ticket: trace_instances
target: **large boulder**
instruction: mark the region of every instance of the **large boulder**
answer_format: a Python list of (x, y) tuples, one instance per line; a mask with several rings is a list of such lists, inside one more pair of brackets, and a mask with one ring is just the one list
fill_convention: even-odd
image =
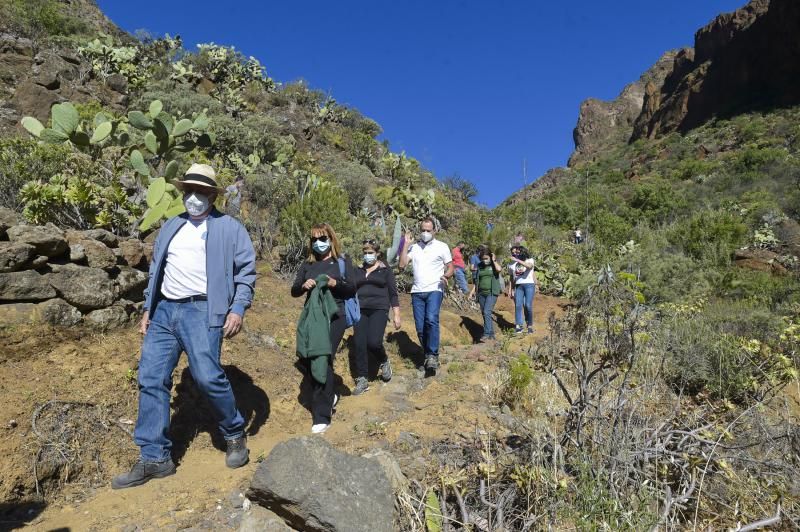
[(143, 300), (143, 292), (147, 285), (148, 279), (148, 274), (139, 270), (126, 266), (119, 266), (119, 271), (114, 280), (118, 288), (118, 292), (119, 296), (133, 301), (139, 301)]
[(118, 251), (124, 263), (133, 268), (140, 268), (146, 265), (144, 247), (142, 242), (136, 239), (126, 240), (120, 241)]
[(251, 482), (247, 497), (282, 517), (294, 528), (311, 531), (386, 532), (393, 530), (394, 502), (391, 485), (381, 465), (376, 461), (344, 453), (336, 449), (323, 439), (316, 437), (300, 437), (276, 445), (266, 460), (259, 465)]
[(24, 243), (34, 246), (35, 250), (38, 255), (46, 256), (50, 258), (62, 256), (68, 249), (68, 244), (63, 232), (51, 222), (44, 226), (26, 225), (19, 225), (8, 228), (7, 233), (10, 241)]
[(50, 284), (58, 292), (59, 296), (72, 305), (83, 311), (109, 307), (114, 302), (114, 284), (105, 270), (68, 264), (57, 268), (54, 273), (50, 275)]
[(96, 240), (86, 239), (69, 246), (77, 245), (81, 247), (85, 256), (85, 259), (89, 267), (107, 270), (114, 268), (117, 261), (114, 252), (101, 242)]
[(4, 273), (16, 271), (24, 269), (36, 255), (34, 246), (25, 243), (15, 242), (6, 242), (0, 241), (0, 273)]
[(30, 270), (20, 272), (0, 273), (0, 302), (11, 302), (40, 301), (52, 298), (56, 296), (56, 292), (49, 282), (52, 275), (46, 274), (41, 274), (35, 271)]
[(115, 248), (119, 245), (119, 240), (117, 236), (110, 232), (104, 229), (93, 229), (82, 232), (86, 237), (100, 242), (106, 246), (111, 248)]
[(73, 326), (79, 323), (83, 317), (80, 311), (62, 299), (56, 298), (44, 302), (38, 305), (39, 309), (39, 315), (42, 321), (52, 325), (61, 326)]
[(129, 316), (123, 307), (114, 305), (116, 306), (95, 310), (87, 314), (85, 318), (85, 323), (95, 329), (105, 331), (114, 328), (126, 326), (129, 322)]

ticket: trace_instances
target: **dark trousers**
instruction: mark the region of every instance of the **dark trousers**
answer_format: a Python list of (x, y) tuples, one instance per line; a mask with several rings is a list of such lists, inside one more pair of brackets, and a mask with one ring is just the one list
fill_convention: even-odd
[(330, 325), (330, 338), (332, 349), (332, 354), (329, 358), (329, 362), (326, 382), (322, 384), (316, 381), (311, 375), (310, 359), (304, 359), (309, 377), (311, 381), (312, 391), (311, 402), (312, 424), (330, 424), (332, 415), (333, 403), (335, 392), (333, 364), (336, 352), (346, 329), (346, 323), (343, 312), (332, 321)]
[(383, 339), (388, 318), (388, 310), (378, 309), (368, 309), (362, 308), (360, 321), (354, 326), (355, 340), (355, 373), (357, 377), (368, 377), (368, 358), (369, 352), (373, 353), (379, 363), (386, 362), (387, 356), (383, 343)]

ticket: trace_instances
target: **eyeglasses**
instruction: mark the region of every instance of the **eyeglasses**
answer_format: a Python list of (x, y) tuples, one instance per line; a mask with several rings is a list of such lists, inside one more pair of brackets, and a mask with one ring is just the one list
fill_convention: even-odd
[(372, 239), (366, 239), (362, 241), (362, 245), (366, 245), (368, 244), (373, 246), (376, 244), (376, 240)]
[(311, 238), (311, 242), (313, 243), (319, 241), (323, 242), (327, 242), (329, 239), (330, 238), (326, 235), (320, 235), (322, 236), (312, 237)]

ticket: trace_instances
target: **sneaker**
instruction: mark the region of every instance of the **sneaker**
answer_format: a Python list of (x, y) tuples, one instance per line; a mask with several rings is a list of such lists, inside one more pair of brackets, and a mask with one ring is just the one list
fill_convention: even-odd
[(514, 334), (519, 334), (523, 333), (523, 329), (522, 326), (516, 326), (514, 332)]
[(166, 477), (175, 474), (176, 468), (172, 460), (169, 459), (163, 462), (147, 462), (141, 459), (133, 465), (131, 471), (119, 475), (113, 478), (111, 483), (112, 489), (123, 489), (141, 485), (152, 479)]
[(330, 424), (320, 423), (322, 424), (314, 424), (311, 429), (312, 434), (320, 434), (325, 432), (330, 426)]
[(425, 369), (429, 372), (433, 372), (434, 374), (439, 367), (439, 361), (437, 356), (431, 354), (426, 356), (425, 363)]
[(334, 394), (333, 402), (332, 407), (334, 410), (338, 403), (340, 398), (338, 394)]
[(530, 326), (527, 329), (527, 333), (529, 334), (533, 334), (534, 332), (534, 327)]
[(389, 382), (393, 375), (392, 367), (390, 362), (387, 358), (387, 360), (381, 364), (379, 370), (381, 375), (381, 379), (385, 382)]
[(351, 393), (354, 395), (360, 395), (369, 390), (369, 384), (367, 378), (363, 377), (357, 377), (355, 382), (355, 386)]
[(225, 462), (227, 467), (232, 468), (237, 468), (246, 464), (249, 460), (249, 451), (246, 444), (246, 436), (243, 435), (238, 438), (226, 440), (227, 445)]

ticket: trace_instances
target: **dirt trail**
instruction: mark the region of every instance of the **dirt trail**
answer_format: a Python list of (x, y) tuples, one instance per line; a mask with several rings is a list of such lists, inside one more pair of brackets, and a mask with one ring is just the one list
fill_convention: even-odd
[[(231, 378), (240, 407), (249, 422), (250, 464), (237, 470), (226, 469), (222, 449), (208, 411), (193, 386), (183, 358), (176, 372), (173, 399), (173, 432), (182, 435), (176, 445), (178, 474), (134, 489), (111, 491), (108, 480), (135, 460), (137, 449), (126, 436), (101, 452), (104, 467), (94, 487), (69, 485), (48, 506), (27, 518), (28, 526), (36, 530), (181, 529), (189, 527), (220, 529), (236, 527), (241, 516), (239, 493), (245, 490), (257, 464), (278, 442), (310, 433), (310, 414), (300, 402), (302, 374), (294, 367), (294, 326), (302, 302), (289, 297), (287, 285), (265, 273), (261, 278), (253, 309), (248, 313), (245, 331), (223, 347), (223, 362)], [(445, 307), (442, 312), (442, 368), (435, 378), (423, 379), (415, 367), (416, 341), (408, 297), (401, 299), (404, 323), (399, 332), (389, 334), (388, 351), (396, 373), (390, 384), (372, 380), (370, 391), (361, 396), (349, 396), (352, 384), (346, 348), (337, 356), (336, 371), (342, 380), (338, 387), (343, 396), (330, 429), (323, 437), (344, 451), (358, 453), (407, 441), (411, 445), (471, 434), (478, 430), (508, 432), (490, 415), (483, 386), (496, 369), (501, 350), (510, 353), (520, 352), (545, 334), (548, 314), (561, 311), (562, 300), (537, 294), (535, 312), (536, 334), (516, 337), (500, 334), (496, 344), (472, 345), (472, 335), (480, 334), (480, 314)], [(103, 336), (31, 336), (31, 331), (19, 330), (0, 338), (7, 345), (16, 342), (13, 356), (0, 361), (0, 400), (9, 405), (9, 415), (15, 416), (20, 426), (2, 436), (15, 455), (0, 464), (15, 474), (20, 486), (30, 474), (31, 437), (24, 427), (34, 406), (52, 398), (103, 402), (126, 422), (136, 418), (136, 392), (130, 369), (136, 367), (140, 339), (134, 330)], [(502, 296), (496, 309), (497, 321), (505, 328), (513, 323), (513, 302)], [(411, 453), (402, 465), (404, 469), (425, 469), (424, 459)]]

